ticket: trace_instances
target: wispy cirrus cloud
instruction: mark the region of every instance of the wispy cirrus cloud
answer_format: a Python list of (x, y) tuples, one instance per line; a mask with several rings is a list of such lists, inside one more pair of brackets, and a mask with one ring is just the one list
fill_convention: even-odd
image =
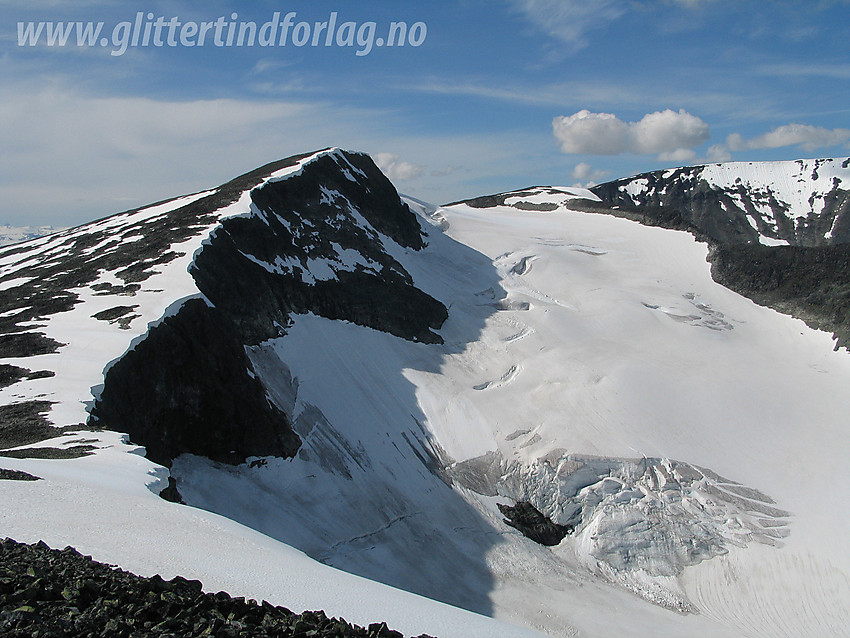
[(411, 133), (392, 109), (340, 106), (319, 101), (230, 98), (180, 100), (165, 98), (94, 95), (57, 81), (43, 87), (37, 82), (9, 85), (0, 104), (0, 167), (0, 222), (21, 226), (47, 224), (67, 226), (154, 201), (214, 186), (247, 170), (281, 157), (332, 146), (370, 152), (391, 178), (403, 184), (405, 192), (433, 203), (452, 201), (553, 179), (546, 171), (555, 172), (550, 158), (533, 150), (547, 146), (549, 134), (514, 131), (435, 135)]
[(413, 83), (403, 82), (401, 88), (427, 93), (476, 97), (535, 106), (545, 105), (556, 106), (572, 103), (604, 103), (640, 99), (639, 94), (627, 87), (609, 83), (577, 82), (538, 84), (527, 83), (505, 88), (493, 82), (477, 79), (450, 81), (440, 78), (417, 80)]
[[(637, 5), (633, 2), (625, 2), (621, 0), (517, 0), (507, 0), (510, 5), (538, 29), (567, 44), (575, 51), (586, 47), (589, 43), (588, 35), (591, 31), (602, 29), (625, 15)], [(692, 9), (709, 4), (717, 0), (655, 0), (656, 4), (674, 5)]]
[(587, 33), (601, 27), (617, 19), (626, 12), (626, 5), (619, 0), (597, 0), (590, 2), (583, 0), (508, 0), (509, 4), (537, 28), (566, 43), (576, 50), (588, 45)]
[(796, 146), (808, 151), (836, 146), (847, 143), (850, 139), (850, 129), (842, 128), (827, 129), (827, 128), (795, 123), (792, 123), (778, 127), (769, 132), (747, 140), (739, 134), (731, 134), (726, 141), (726, 146), (733, 151), (757, 149), (772, 149), (792, 146)]
[(764, 65), (756, 68), (756, 72), (762, 75), (780, 77), (822, 77), (838, 79), (850, 79), (850, 64), (839, 64), (823, 63), (811, 64), (785, 63), (781, 64)]
[(514, 82), (512, 86), (505, 86), (502, 82), (473, 78), (455, 80), (434, 77), (412, 80), (403, 79), (394, 84), (395, 90), (414, 91), (429, 94), (462, 96), (530, 106), (556, 106), (560, 112), (568, 108), (608, 109), (612, 105), (647, 112), (665, 104), (677, 104), (688, 110), (700, 109), (701, 114), (719, 116), (728, 121), (746, 121), (790, 118), (794, 115), (779, 107), (770, 95), (764, 96), (757, 104), (733, 87), (708, 91), (690, 87), (662, 86), (634, 81), (611, 82), (590, 80), (536, 83), (530, 80)]

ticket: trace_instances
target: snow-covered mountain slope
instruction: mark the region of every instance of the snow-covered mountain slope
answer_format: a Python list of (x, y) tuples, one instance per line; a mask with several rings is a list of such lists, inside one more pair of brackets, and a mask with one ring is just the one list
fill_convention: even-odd
[[(833, 350), (830, 336), (743, 298), (711, 280), (707, 246), (686, 233), (644, 226), (625, 219), (572, 210), (596, 199), (586, 190), (544, 187), (442, 208), (400, 198), (364, 155), (330, 151), (294, 159), (239, 181), (226, 199), (220, 189), (71, 231), (66, 244), (24, 244), (0, 255), (7, 294), (3, 343), (7, 345), (3, 405), (5, 448), (16, 435), (19, 450), (1, 451), (0, 466), (44, 477), (34, 482), (0, 481), (0, 535), (66, 544), (143, 573), (180, 571), (208, 585), (298, 608), (302, 603), (361, 622), (380, 605), (381, 619), (407, 632), (473, 636), (523, 635), (520, 626), (558, 636), (842, 636), (850, 622), (850, 554), (842, 540), (847, 465), (850, 356)], [(126, 280), (128, 263), (110, 266), (107, 235), (158, 242), (133, 255), (145, 280)], [(376, 581), (514, 623), (513, 629), (378, 585)], [(156, 498), (169, 474), (189, 508)], [(35, 442), (62, 426), (86, 423), (57, 439)], [(190, 230), (175, 236), (180, 214)], [(61, 267), (60, 249), (76, 261)]]
[[(0, 481), (0, 533), (21, 540), (43, 539), (57, 547), (71, 544), (101, 560), (144, 573), (188, 574), (215, 588), (295, 607), (318, 608), (363, 623), (384, 620), (410, 634), (426, 632), (447, 636), (501, 636), (527, 632), (324, 567), (293, 549), (232, 522), (158, 498), (169, 472), (149, 459), (168, 464), (176, 454), (193, 452), (234, 464), (250, 454), (289, 456), (301, 445), (285, 414), (275, 406), (247, 358), (245, 346), (271, 334), (284, 335), (294, 307), (383, 327), (411, 339), (440, 340), (432, 331), (446, 315), (443, 305), (411, 287), (409, 276), (383, 246), (402, 254), (422, 247), (420, 224), (367, 156), (334, 150), (281, 160), (212, 190), (125, 213), (47, 237), (12, 246), (0, 252), (2, 299), (2, 403), (0, 407), (0, 466), (40, 477), (36, 482)], [(416, 304), (418, 315), (402, 323), (413, 312), (405, 303)]]
[(850, 158), (774, 162), (734, 162), (656, 171), (595, 186), (592, 190), (606, 205), (627, 210), (639, 208), (640, 214), (661, 219), (674, 213), (681, 223), (689, 225), (715, 243), (761, 243), (767, 245), (816, 246), (850, 243)]

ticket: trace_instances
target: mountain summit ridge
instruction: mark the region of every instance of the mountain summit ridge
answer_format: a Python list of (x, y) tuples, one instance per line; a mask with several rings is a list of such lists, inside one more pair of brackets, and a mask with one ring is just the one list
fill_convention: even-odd
[[(284, 334), (292, 313), (309, 312), (381, 328), (408, 339), (439, 341), (433, 330), (445, 320), (445, 307), (413, 286), (410, 277), (383, 244), (414, 250), (424, 247), (419, 222), (368, 156), (332, 149), (272, 162), (212, 190), (130, 211), (2, 250), (1, 297), (9, 311), (3, 314), (0, 356), (47, 363), (46, 356), (62, 354), (88, 361), (93, 358), (63, 336), (63, 331), (101, 325), (111, 335), (100, 366), (106, 365), (103, 383), (95, 361), (77, 395), (55, 401), (55, 369), (33, 370), (4, 363), (4, 396), (13, 396), (23, 437), (28, 429), (36, 440), (47, 426), (110, 428), (128, 432), (135, 442), (147, 445), (150, 457), (167, 465), (176, 454), (193, 450), (219, 460), (242, 460), (250, 454), (292, 455), (297, 448), (297, 437), (290, 433), (279, 440), (273, 430), (291, 430), (284, 415), (269, 404), (246, 359), (235, 365), (242, 347)], [(238, 411), (218, 389), (226, 381), (244, 397)], [(94, 388), (88, 409), (79, 400)], [(214, 369), (220, 377), (212, 385), (205, 380)], [(222, 429), (220, 436), (210, 436), (209, 423)], [(163, 405), (155, 419), (148, 410)], [(272, 430), (261, 424), (279, 422)], [(40, 401), (20, 399), (39, 395)], [(151, 349), (153, 339), (163, 344)]]
[(589, 189), (608, 206), (632, 209), (672, 209), (678, 211), (683, 221), (705, 234), (709, 241), (720, 244), (761, 243), (769, 245), (815, 246), (844, 244), (850, 241), (850, 158), (822, 159), (768, 162), (728, 162), (654, 171), (597, 185)]

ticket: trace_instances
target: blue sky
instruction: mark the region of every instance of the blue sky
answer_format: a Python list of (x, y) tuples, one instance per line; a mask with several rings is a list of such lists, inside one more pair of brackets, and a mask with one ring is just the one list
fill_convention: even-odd
[[(210, 187), (268, 161), (332, 145), (371, 153), (403, 192), (437, 203), (538, 184), (589, 184), (665, 167), (719, 161), (751, 161), (850, 156), (850, 0), (554, 0), (312, 1), (204, 2), (153, 0), (148, 2), (33, 0), (27, 3), (0, 1), (0, 225), (76, 224), (157, 200)], [(330, 46), (294, 46), (291, 31), (285, 46), (180, 46), (146, 46), (130, 47), (120, 56), (115, 46), (51, 46), (18, 46), (18, 21), (101, 21), (108, 41), (119, 22), (133, 22), (138, 12), (185, 24), (216, 21), (255, 22), (258, 28), (279, 13), (295, 12), (294, 23), (336, 22), (375, 23), (374, 39), (385, 36), (391, 22), (421, 23), (418, 46), (380, 47), (346, 46), (345, 33)]]

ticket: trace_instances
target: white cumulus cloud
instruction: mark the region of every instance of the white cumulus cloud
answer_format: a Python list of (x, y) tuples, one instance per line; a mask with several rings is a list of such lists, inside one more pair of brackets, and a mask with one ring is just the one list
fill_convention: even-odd
[(556, 116), (552, 122), (553, 132), (563, 152), (573, 154), (612, 155), (625, 153), (648, 154), (659, 154), (661, 160), (688, 160), (696, 156), (692, 149), (707, 140), (710, 134), (708, 124), (699, 118), (683, 110), (675, 111), (668, 109), (648, 114), (636, 122), (625, 122), (610, 113), (594, 113), (584, 109), (570, 116)]
[(629, 144), (629, 126), (612, 114), (604, 113), (593, 113), (585, 109), (570, 116), (558, 116), (554, 118), (552, 125), (554, 135), (560, 144), (562, 152), (575, 154), (616, 155), (627, 151)]
[(376, 165), (381, 169), (388, 178), (392, 180), (405, 181), (414, 179), (420, 176), (423, 172), (423, 167), (401, 160), (399, 155), (391, 153), (377, 153), (372, 155)]
[(645, 115), (639, 122), (630, 124), (634, 151), (640, 153), (677, 153), (681, 154), (683, 150), (691, 149), (709, 139), (709, 126), (698, 117), (692, 115), (681, 109), (677, 112), (667, 109), (666, 110)]

